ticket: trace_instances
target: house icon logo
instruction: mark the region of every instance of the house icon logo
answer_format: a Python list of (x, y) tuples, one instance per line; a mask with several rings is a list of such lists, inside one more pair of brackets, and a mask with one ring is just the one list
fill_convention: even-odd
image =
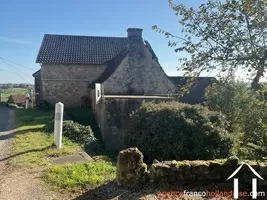
[[(232, 178), (240, 171), (244, 164), (245, 165), (249, 167), (249, 168), (252, 172), (254, 174), (257, 178), (255, 178), (252, 178), (252, 199), (257, 199), (257, 179), (258, 178), (260, 178), (258, 179), (264, 180), (250, 165), (246, 163), (242, 163), (227, 179), (228, 180)], [(239, 192), (239, 188), (238, 183), (239, 185), (238, 178), (234, 178), (234, 199), (238, 199)]]

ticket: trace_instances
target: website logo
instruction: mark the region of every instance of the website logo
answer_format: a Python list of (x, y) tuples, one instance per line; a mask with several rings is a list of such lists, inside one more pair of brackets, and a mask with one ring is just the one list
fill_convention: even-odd
[[(227, 179), (228, 180), (232, 178), (240, 171), (243, 166), (243, 165), (247, 165), (252, 172), (256, 177), (256, 178), (252, 178), (252, 199), (257, 199), (257, 180), (258, 177), (259, 178), (259, 179), (264, 180), (250, 165), (246, 163), (242, 163)], [(234, 178), (234, 199), (238, 199), (239, 193), (239, 185), (238, 178)]]

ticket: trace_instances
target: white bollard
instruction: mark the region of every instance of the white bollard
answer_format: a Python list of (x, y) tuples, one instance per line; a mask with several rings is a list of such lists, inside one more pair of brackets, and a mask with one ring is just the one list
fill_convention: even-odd
[(60, 102), (58, 102), (55, 106), (55, 111), (54, 128), (54, 144), (55, 144), (57, 148), (61, 148), (62, 146), (62, 137), (63, 121), (63, 116), (64, 108), (64, 104)]

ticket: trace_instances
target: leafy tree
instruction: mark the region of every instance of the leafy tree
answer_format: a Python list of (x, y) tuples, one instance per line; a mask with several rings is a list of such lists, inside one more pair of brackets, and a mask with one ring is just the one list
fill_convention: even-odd
[(260, 101), (257, 98), (257, 94), (253, 91), (249, 90), (247, 84), (241, 81), (237, 81), (233, 79), (227, 80), (229, 79), (223, 79), (206, 89), (205, 96), (206, 102), (205, 102), (209, 109), (222, 112), (227, 118), (230, 123), (230, 131), (233, 132), (235, 128), (236, 128), (243, 124), (247, 114), (251, 111), (252, 107)]
[(234, 135), (234, 147), (233, 151), (241, 158), (248, 159), (261, 159), (267, 156), (267, 115), (266, 108), (267, 110), (266, 100), (264, 92), (249, 90), (247, 84), (241, 81), (236, 81), (232, 79), (228, 80), (223, 79), (217, 83), (213, 84), (211, 87), (207, 88), (205, 95), (206, 100), (206, 104), (209, 109), (222, 112), (226, 117), (229, 122), (229, 127), (228, 131)]
[(216, 0), (209, 0), (206, 4), (201, 4), (198, 8), (188, 7), (182, 4), (175, 4), (169, 0), (170, 5), (176, 15), (180, 17), (179, 21), (182, 26), (183, 37), (176, 36), (159, 28), (155, 24), (152, 28), (159, 32), (164, 34), (168, 38), (176, 39), (169, 42), (169, 46), (176, 46), (175, 52), (183, 51), (189, 54), (189, 58), (185, 57), (180, 59), (182, 64), (180, 68), (188, 74), (196, 76), (205, 71), (210, 71), (225, 72), (232, 75), (236, 70), (241, 69), (247, 72), (247, 75), (252, 76), (252, 88), (257, 89), (260, 87), (259, 80), (264, 75), (267, 57), (267, 22), (267, 1), (263, 0), (228, 0), (224, 1)]

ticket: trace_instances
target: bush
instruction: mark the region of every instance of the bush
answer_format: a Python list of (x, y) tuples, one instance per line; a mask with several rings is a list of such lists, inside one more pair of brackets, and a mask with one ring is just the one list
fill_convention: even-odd
[(37, 108), (42, 111), (47, 112), (51, 111), (53, 107), (51, 104), (44, 100), (42, 100), (37, 104)]
[(94, 133), (94, 135), (98, 140), (102, 140), (100, 132), (99, 127), (95, 119), (95, 117), (92, 111), (92, 109), (87, 108), (73, 107), (71, 108), (66, 108), (65, 111), (66, 116), (63, 118), (66, 119), (66, 117), (70, 120), (74, 120), (73, 121), (86, 126), (89, 125), (90, 125)]
[(216, 112), (210, 111), (206, 108), (198, 105), (196, 106), (189, 105), (176, 102), (171, 102), (169, 103), (162, 103), (158, 104), (148, 103), (143, 104), (140, 109), (139, 109), (131, 115), (125, 135), (124, 141), (126, 147), (137, 147), (143, 152), (147, 161), (150, 162), (154, 159), (165, 160), (171, 160), (173, 159), (180, 160), (189, 159), (187, 160), (224, 158), (229, 156), (232, 145), (232, 139), (227, 130), (227, 126), (228, 124), (223, 115)]
[[(94, 137), (94, 134), (90, 126), (85, 126), (67, 119), (66, 121), (63, 121), (63, 136), (67, 137), (68, 138), (72, 141), (79, 144), (83, 145), (85, 150), (89, 153), (94, 155), (97, 154), (101, 153), (103, 148), (99, 141), (99, 140)], [(45, 131), (49, 133), (53, 132), (54, 126), (54, 121), (52, 121), (45, 126)]]

